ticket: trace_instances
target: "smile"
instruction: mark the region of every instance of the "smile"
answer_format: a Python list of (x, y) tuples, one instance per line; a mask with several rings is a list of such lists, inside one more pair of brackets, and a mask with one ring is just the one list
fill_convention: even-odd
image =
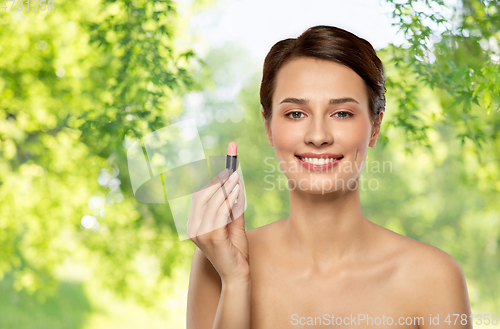
[(307, 162), (311, 164), (320, 165), (326, 164), (336, 160), (339, 160), (344, 157), (334, 158), (314, 158), (302, 157), (296, 156), (301, 160)]
[(335, 166), (343, 159), (343, 155), (333, 154), (313, 154), (310, 153), (306, 154), (294, 155), (302, 166), (309, 170), (318, 171), (322, 171), (327, 170)]

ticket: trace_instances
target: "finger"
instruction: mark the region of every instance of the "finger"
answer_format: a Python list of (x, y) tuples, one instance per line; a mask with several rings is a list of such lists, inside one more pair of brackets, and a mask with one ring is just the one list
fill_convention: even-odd
[(240, 180), (238, 185), (240, 186), (238, 195), (233, 206), (231, 210), (233, 215), (229, 217), (230, 221), (227, 226), (227, 232), (229, 236), (232, 236), (234, 232), (241, 230), (245, 230), (244, 212), (245, 208), (245, 196), (244, 185), (242, 181)]
[(237, 179), (238, 175), (236, 171), (231, 177), (234, 179), (225, 181), (225, 183), (209, 202), (208, 201), (207, 206), (204, 212), (203, 219), (200, 226), (199, 231), (202, 234), (213, 230), (219, 227), (224, 226), (216, 222), (216, 216), (217, 212), (221, 205), (223, 205), (225, 201), (231, 192), (234, 192), (234, 187), (239, 183)]
[(234, 188), (229, 194), (227, 199), (225, 199), (223, 203), (216, 209), (216, 213), (212, 216), (213, 220), (211, 221), (203, 221), (197, 234), (202, 234), (213, 231), (222, 227), (228, 224), (228, 215), (236, 198), (238, 194), (239, 186), (235, 184)]
[(240, 186), (239, 192), (237, 197), (235, 201), (235, 203), (239, 203), (244, 205), (244, 185), (242, 180), (240, 179), (239, 178), (238, 183)]
[(211, 180), (203, 187), (197, 191), (193, 194), (193, 198), (197, 199), (199, 204), (205, 204), (224, 183), (229, 177), (229, 169), (224, 169), (215, 177)]
[[(242, 181), (240, 180), (238, 184), (240, 186), (237, 198), (236, 199), (232, 209), (233, 217), (235, 219), (237, 219), (243, 215), (245, 208), (245, 196), (244, 185)], [(230, 220), (233, 221), (233, 219)]]
[(229, 169), (226, 168), (223, 170), (208, 183), (207, 184), (205, 187), (209, 187), (218, 184), (216, 183), (220, 183), (224, 180), (229, 177)]
[(220, 216), (220, 222), (218, 222), (218, 225), (225, 223), (226, 225), (233, 221), (234, 219), (239, 217), (237, 212), (238, 212), (235, 206), (235, 201), (238, 195), (241, 190), (240, 184), (237, 184), (230, 194), (226, 200), (225, 204), (221, 205), (218, 211), (216, 216), (218, 221)]
[(206, 208), (206, 202), (201, 204), (200, 200), (193, 195), (191, 204), (189, 217), (187, 223), (187, 232), (188, 238), (190, 238), (193, 242), (197, 244), (196, 238), (198, 234), (197, 233), (198, 231), (204, 216), (204, 211)]
[(243, 182), (239, 179), (238, 186), (239, 186), (238, 193), (234, 202), (231, 209), (231, 214), (229, 223), (237, 219), (243, 215), (245, 205), (244, 186)]
[[(196, 213), (200, 215), (193, 217), (198, 219), (193, 224), (193, 231), (197, 236), (212, 231), (215, 226), (214, 222), (217, 210), (224, 201), (229, 193), (229, 192), (237, 183), (238, 174), (235, 171), (236, 175), (232, 176), (234, 180), (229, 180), (230, 177), (226, 179), (221, 188), (207, 201), (207, 194), (201, 194), (198, 198), (195, 206), (190, 210)], [(213, 187), (209, 187), (207, 190), (211, 189)]]
[(207, 204), (207, 211), (211, 213), (215, 214), (217, 210), (227, 197), (234, 187), (238, 182), (239, 175), (238, 172), (234, 172), (224, 183), (219, 190), (215, 193), (211, 199)]
[(229, 178), (229, 170), (227, 168), (223, 170), (201, 189), (193, 194), (192, 199), (190, 213), (187, 226), (188, 230), (187, 234), (189, 238), (199, 236), (198, 232), (202, 221), (214, 221), (210, 219), (215, 215), (215, 211), (207, 212), (207, 204), (216, 192)]

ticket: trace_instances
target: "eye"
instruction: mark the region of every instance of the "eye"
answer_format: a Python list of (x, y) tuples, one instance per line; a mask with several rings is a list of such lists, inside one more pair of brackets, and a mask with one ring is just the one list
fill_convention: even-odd
[[(285, 116), (290, 117), (294, 119), (300, 119), (300, 115), (303, 114), (304, 114), (304, 113), (296, 111), (292, 112), (290, 112), (286, 114), (285, 115)], [(293, 116), (290, 116), (290, 114), (299, 114), (299, 117), (291, 115)]]
[(354, 115), (351, 113), (343, 111), (340, 111), (336, 113), (335, 112), (334, 116), (338, 114), (342, 114), (339, 116), (337, 116), (341, 119), (345, 119), (349, 117), (351, 117)]

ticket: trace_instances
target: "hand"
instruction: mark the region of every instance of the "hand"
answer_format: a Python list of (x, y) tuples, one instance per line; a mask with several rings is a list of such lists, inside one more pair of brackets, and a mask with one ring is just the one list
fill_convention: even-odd
[(210, 261), (219, 274), (223, 282), (244, 281), (250, 278), (248, 243), (244, 225), (244, 208), (245, 202), (243, 184), (236, 171), (230, 178), (227, 168), (204, 187), (193, 194), (190, 215), (187, 225), (187, 235), (200, 249)]

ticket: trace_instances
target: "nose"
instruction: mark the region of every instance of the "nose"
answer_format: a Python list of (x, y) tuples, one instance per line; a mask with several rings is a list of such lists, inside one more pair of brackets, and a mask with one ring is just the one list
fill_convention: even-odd
[(313, 144), (318, 147), (324, 144), (329, 144), (333, 143), (333, 136), (332, 127), (329, 126), (327, 120), (320, 116), (316, 116), (313, 120), (310, 120), (305, 137), (305, 143), (309, 144), (309, 143)]

